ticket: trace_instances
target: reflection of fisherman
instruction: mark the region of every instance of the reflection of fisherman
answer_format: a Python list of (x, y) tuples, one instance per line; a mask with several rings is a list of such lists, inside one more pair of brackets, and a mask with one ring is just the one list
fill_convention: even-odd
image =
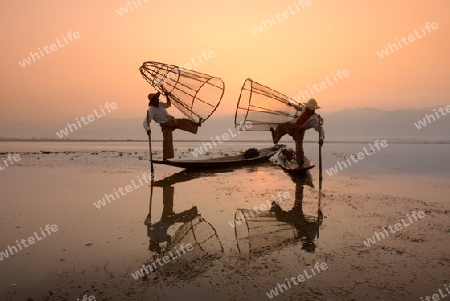
[(293, 137), (296, 145), (296, 160), (300, 168), (304, 165), (304, 160), (303, 141), (305, 132), (307, 129), (314, 128), (319, 134), (319, 143), (321, 147), (324, 139), (324, 134), (323, 127), (320, 126), (322, 121), (314, 111), (320, 108), (315, 99), (311, 99), (305, 104), (304, 108), (291, 103), (288, 104), (300, 112), (299, 117), (288, 122), (279, 124), (275, 129), (271, 128), (273, 144), (277, 144), (284, 135), (288, 134)]
[(178, 223), (183, 223), (188, 222), (192, 220), (198, 216), (197, 206), (194, 206), (190, 209), (177, 214), (173, 213), (174, 197), (174, 187), (163, 187), (163, 210), (161, 219), (158, 223), (150, 224), (149, 223), (150, 216), (148, 214), (145, 224), (147, 227), (147, 234), (149, 238), (149, 250), (152, 251), (157, 252), (161, 251), (161, 246), (160, 244), (164, 243), (171, 244), (171, 236), (167, 232), (171, 225)]
[(176, 129), (180, 129), (186, 131), (196, 134), (201, 122), (197, 123), (189, 119), (183, 118), (175, 118), (167, 113), (166, 108), (171, 107), (171, 101), (166, 92), (165, 95), (168, 103), (160, 103), (159, 101), (160, 91), (155, 94), (148, 94), (149, 104), (149, 108), (147, 111), (147, 118), (144, 120), (143, 125), (149, 136), (151, 131), (149, 125), (152, 120), (160, 124), (163, 135), (163, 161), (174, 157), (173, 138), (172, 132)]
[(276, 219), (289, 224), (296, 228), (298, 234), (298, 238), (303, 238), (303, 248), (308, 252), (314, 252), (316, 246), (314, 243), (314, 239), (319, 237), (319, 228), (322, 224), (323, 218), (323, 214), (319, 208), (317, 220), (313, 221), (308, 221), (305, 216), (303, 212), (302, 204), (303, 198), (303, 193), (304, 187), (299, 181), (296, 185), (295, 200), (294, 207), (289, 211), (285, 211), (275, 202), (272, 203), (271, 211), (275, 212)]

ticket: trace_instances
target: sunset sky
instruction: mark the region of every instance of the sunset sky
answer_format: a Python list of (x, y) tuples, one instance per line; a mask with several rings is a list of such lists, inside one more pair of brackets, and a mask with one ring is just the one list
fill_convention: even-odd
[[(120, 15), (117, 11), (128, 4), (125, 0), (101, 1), (32, 1), (19, 0), (0, 2), (2, 49), (0, 59), (1, 66), (0, 119), (5, 122), (68, 121), (76, 117), (85, 116), (107, 102), (117, 102), (118, 108), (108, 117), (121, 118), (142, 117), (147, 107), (146, 95), (153, 90), (140, 74), (138, 68), (145, 61), (155, 61), (178, 65), (183, 65), (194, 60), (205, 50), (214, 52), (214, 56), (193, 69), (224, 79), (226, 90), (217, 115), (234, 114), (241, 86), (247, 77), (292, 97), (311, 86), (324, 81), (339, 70), (348, 70), (350, 75), (314, 95), (326, 113), (346, 108), (369, 107), (388, 109), (411, 109), (436, 108), (450, 104), (449, 98), (450, 86), (450, 2), (443, 0), (422, 1), (417, 0), (401, 1), (314, 0), (303, 8), (298, 0), (246, 0), (210, 1), (202, 0), (134, 1), (138, 7)], [(64, 45), (23, 68), (19, 63), (33, 52), (56, 43), (57, 38)], [(376, 53), (399, 40), (415, 33), (415, 29), (421, 37), (381, 59)], [(271, 20), (271, 15), (277, 23), (256, 34), (251, 31), (264, 20)], [(79, 38), (62, 42), (69, 32), (79, 32)], [(437, 24), (438, 28), (422, 34), (427, 22)], [(277, 19), (284, 12), (285, 18)]]

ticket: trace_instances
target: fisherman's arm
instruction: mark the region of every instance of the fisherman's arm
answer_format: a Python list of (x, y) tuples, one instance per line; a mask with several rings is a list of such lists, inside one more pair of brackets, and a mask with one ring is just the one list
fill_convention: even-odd
[(300, 129), (305, 130), (312, 128), (314, 128), (319, 134), (319, 145), (321, 146), (323, 143), (325, 137), (323, 128), (322, 124), (320, 124), (322, 120), (322, 118), (317, 115), (315, 115), (306, 122), (303, 125), (299, 126)]
[(151, 132), (149, 124), (150, 124), (151, 120), (150, 116), (149, 118), (149, 113), (147, 110), (147, 116), (144, 120), (143, 122), (143, 126), (145, 130), (147, 133), (147, 135), (150, 135)]
[(170, 94), (167, 90), (163, 89), (163, 93), (166, 99), (166, 102), (167, 108), (171, 106), (171, 103)]
[(290, 102), (288, 102), (288, 106), (290, 106), (294, 107), (297, 111), (301, 111), (302, 109), (302, 107)]
[(325, 136), (323, 126), (323, 119), (318, 115), (316, 115), (314, 119), (314, 127), (317, 132), (319, 132), (319, 145), (322, 147)]

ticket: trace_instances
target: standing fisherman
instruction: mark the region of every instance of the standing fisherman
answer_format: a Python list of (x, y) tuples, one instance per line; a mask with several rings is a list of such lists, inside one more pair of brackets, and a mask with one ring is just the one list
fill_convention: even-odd
[(275, 129), (271, 127), (270, 130), (272, 134), (272, 139), (274, 144), (277, 144), (280, 139), (285, 135), (288, 134), (293, 137), (296, 147), (296, 160), (299, 167), (304, 166), (304, 158), (303, 141), (305, 132), (307, 129), (314, 128), (319, 134), (319, 146), (322, 146), (324, 138), (324, 132), (320, 122), (324, 121), (314, 112), (321, 107), (319, 107), (315, 99), (311, 99), (303, 105), (306, 107), (301, 107), (291, 103), (288, 104), (300, 112), (299, 117), (285, 123), (278, 124)]
[(163, 161), (174, 157), (173, 136), (172, 132), (176, 129), (180, 129), (186, 131), (196, 134), (199, 126), (201, 125), (201, 120), (197, 123), (189, 119), (183, 118), (175, 118), (167, 113), (166, 108), (171, 107), (171, 101), (168, 93), (163, 93), (167, 100), (167, 102), (163, 103), (159, 101), (160, 92), (155, 93), (157, 94), (152, 93), (148, 95), (149, 103), (149, 107), (147, 111), (147, 116), (143, 123), (144, 128), (149, 136), (151, 132), (149, 125), (152, 120), (153, 120), (160, 125), (163, 136)]

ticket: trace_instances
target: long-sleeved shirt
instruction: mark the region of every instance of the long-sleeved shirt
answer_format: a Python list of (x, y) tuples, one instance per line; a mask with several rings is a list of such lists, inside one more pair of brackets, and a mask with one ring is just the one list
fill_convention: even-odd
[(146, 131), (150, 130), (149, 129), (149, 123), (153, 120), (157, 123), (164, 123), (168, 121), (171, 117), (166, 110), (169, 106), (168, 104), (159, 102), (159, 107), (156, 107), (150, 106), (147, 111), (147, 116), (149, 116), (144, 119), (143, 126)]
[[(325, 137), (324, 133), (323, 126), (320, 125), (320, 119), (318, 115), (314, 113), (303, 125), (299, 126), (301, 128), (305, 130), (312, 128), (319, 132), (319, 139), (323, 141)], [(298, 117), (290, 121), (292, 123), (297, 123), (297, 122), (301, 115), (305, 110), (305, 108), (292, 104), (293, 107), (300, 112)]]

